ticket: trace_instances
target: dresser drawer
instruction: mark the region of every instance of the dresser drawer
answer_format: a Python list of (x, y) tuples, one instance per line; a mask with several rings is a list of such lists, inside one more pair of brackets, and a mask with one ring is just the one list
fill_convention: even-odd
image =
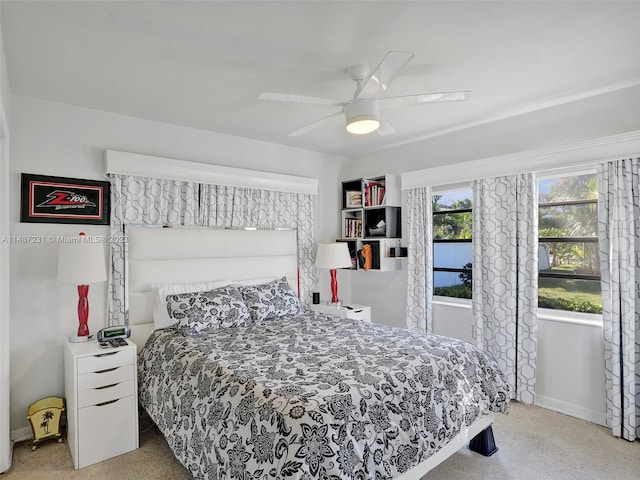
[(369, 322), (371, 321), (370, 307), (365, 307), (363, 308), (355, 308), (352, 310), (347, 310), (346, 315), (347, 318)]
[(137, 421), (137, 400), (135, 396), (129, 396), (108, 404), (89, 406), (78, 409), (78, 447), (79, 451), (77, 468), (81, 468), (112, 457), (119, 455), (138, 448)]
[(135, 366), (132, 364), (122, 366), (90, 373), (86, 373), (78, 376), (78, 392), (85, 390), (115, 384), (134, 379), (135, 371)]
[(125, 349), (121, 350), (111, 351), (90, 356), (82, 357), (78, 359), (78, 374), (93, 372), (135, 363), (134, 350), (130, 349)]
[(369, 306), (352, 304), (348, 305), (318, 304), (314, 304), (310, 306), (311, 310), (333, 315), (367, 322), (371, 322), (371, 307)]
[(78, 409), (92, 405), (98, 405), (125, 397), (135, 395), (135, 388), (133, 380), (130, 380), (125, 382), (109, 385), (102, 387), (84, 390), (78, 392)]

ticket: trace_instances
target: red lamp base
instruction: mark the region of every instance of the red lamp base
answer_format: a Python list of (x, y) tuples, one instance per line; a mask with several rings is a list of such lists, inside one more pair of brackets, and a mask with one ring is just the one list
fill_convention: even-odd
[(337, 275), (337, 271), (336, 269), (332, 269), (330, 270), (331, 282), (331, 290), (332, 296), (331, 303), (337, 303), (339, 302), (338, 297), (338, 288)]
[(78, 337), (89, 337), (89, 331), (88, 325), (89, 307), (88, 298), (89, 285), (78, 285), (77, 288), (79, 297), (78, 304), (78, 310), (79, 326), (77, 334)]

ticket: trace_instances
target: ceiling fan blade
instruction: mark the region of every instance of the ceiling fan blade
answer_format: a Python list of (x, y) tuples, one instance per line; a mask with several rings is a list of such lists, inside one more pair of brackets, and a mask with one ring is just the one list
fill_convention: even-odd
[(462, 101), (467, 99), (472, 91), (456, 91), (452, 92), (444, 92), (409, 95), (394, 97), (387, 97), (378, 99), (379, 108), (390, 109), (412, 104), (438, 102)]
[(354, 98), (358, 99), (363, 98), (374, 98), (386, 90), (389, 84), (395, 77), (401, 68), (405, 66), (415, 55), (409, 52), (389, 51), (377, 67), (364, 82), (356, 93)]
[(380, 125), (378, 129), (376, 131), (379, 135), (383, 136), (395, 133), (396, 131), (391, 125), (384, 117), (380, 116), (379, 117)]
[(300, 103), (322, 105), (339, 106), (343, 106), (344, 102), (337, 100), (318, 97), (271, 92), (263, 92), (257, 97), (261, 100), (295, 103)]
[(318, 128), (330, 122), (336, 118), (343, 116), (343, 112), (339, 111), (312, 123), (295, 131), (290, 133), (289, 136), (296, 137), (302, 135)]

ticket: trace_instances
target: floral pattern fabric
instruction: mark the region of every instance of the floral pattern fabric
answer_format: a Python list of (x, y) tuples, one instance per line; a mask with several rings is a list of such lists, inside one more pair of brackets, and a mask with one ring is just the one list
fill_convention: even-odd
[(196, 335), (220, 328), (241, 326), (251, 322), (250, 312), (238, 288), (234, 286), (227, 286), (208, 291), (177, 294), (167, 296), (167, 309), (170, 318), (177, 320), (177, 330), (183, 335)]
[(139, 357), (140, 401), (167, 440), (176, 457), (197, 479), (392, 479), (433, 455), (462, 429), (490, 411), (508, 412), (510, 387), (492, 359), (471, 344), (458, 340), (305, 311), (301, 313), (243, 327), (219, 329), (210, 334), (185, 337), (170, 329), (153, 331)]
[(241, 286), (240, 289), (242, 296), (248, 307), (252, 318), (256, 321), (261, 321), (276, 317), (298, 313), (303, 309), (298, 297), (289, 284), (285, 276), (281, 278), (266, 283), (255, 285)]

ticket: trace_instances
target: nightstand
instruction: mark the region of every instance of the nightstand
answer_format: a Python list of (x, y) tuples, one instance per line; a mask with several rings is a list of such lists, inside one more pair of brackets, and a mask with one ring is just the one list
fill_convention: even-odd
[(65, 379), (65, 391), (67, 407), (67, 436), (74, 467), (78, 469), (136, 449), (139, 443), (138, 432), (136, 346), (131, 342), (126, 342), (128, 346), (101, 348), (96, 340), (82, 343), (66, 343), (64, 351)]
[(359, 320), (367, 322), (371, 322), (371, 307), (369, 306), (353, 304), (348, 304), (338, 305), (323, 303), (318, 304), (313, 304), (309, 306), (310, 309), (317, 312), (335, 315), (351, 319)]

